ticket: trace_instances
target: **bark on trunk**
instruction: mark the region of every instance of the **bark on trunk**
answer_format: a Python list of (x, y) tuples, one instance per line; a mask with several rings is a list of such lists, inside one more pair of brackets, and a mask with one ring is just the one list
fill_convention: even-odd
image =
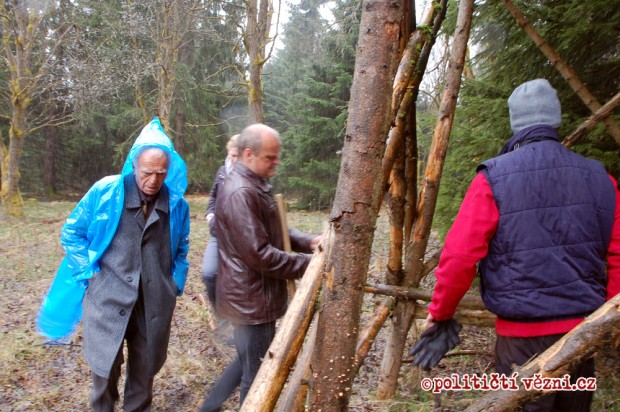
[(381, 185), (381, 162), (385, 149), (385, 141), (389, 127), (390, 99), (399, 50), (400, 23), (403, 15), (403, 2), (399, 0), (391, 2), (372, 0), (363, 2), (363, 7), (347, 126), (340, 173), (331, 219), (335, 232), (333, 258), (334, 272), (326, 280), (323, 288), (318, 327), (318, 333), (321, 338), (315, 349), (313, 357), (313, 381), (309, 401), (309, 410), (347, 410), (354, 370), (355, 355), (363, 293), (369, 263), (371, 246), (377, 217), (376, 206), (383, 191)]
[(517, 410), (521, 406), (541, 394), (540, 388), (533, 387), (529, 391), (522, 383), (522, 378), (530, 378), (538, 374), (543, 378), (562, 378), (565, 374), (569, 374), (575, 366), (605, 345), (612, 345), (616, 347), (620, 344), (620, 295), (616, 295), (578, 326), (540, 355), (518, 370), (517, 382), (520, 388), (515, 391), (503, 390), (490, 392), (465, 410), (470, 412), (479, 411), (506, 411)]
[(181, 156), (185, 156), (185, 148), (186, 126), (187, 119), (186, 117), (185, 104), (182, 100), (178, 100), (176, 107), (174, 139), (175, 149)]
[(5, 212), (10, 215), (20, 217), (24, 216), (23, 201), (19, 187), (19, 166), (23, 150), (23, 141), (27, 134), (26, 113), (31, 101), (32, 88), (36, 86), (36, 78), (31, 71), (34, 38), (41, 20), (39, 15), (24, 8), (11, 7), (7, 3), (0, 7), (5, 19), (1, 27), (4, 52), (4, 56), (9, 65), (8, 93), (11, 106), (11, 117), (9, 129), (9, 144), (2, 154), (2, 183), (0, 191), (0, 202)]
[(319, 315), (315, 315), (314, 319), (310, 327), (310, 331), (303, 347), (302, 351), (295, 364), (295, 368), (288, 380), (287, 384), (282, 393), (277, 404), (276, 412), (303, 412), (305, 409), (305, 403), (307, 396), (309, 384), (311, 377), (310, 363), (313, 350), (316, 343), (317, 328), (316, 324)]
[[(424, 183), (417, 210), (417, 217), (413, 231), (412, 241), (407, 245), (404, 287), (417, 287), (422, 277), (424, 266), (423, 261), (428, 241), (442, 171), (459, 90), (469, 36), (473, 11), (473, 0), (460, 0), (454, 39), (452, 47), (445, 88), (442, 99), (424, 179)], [(377, 399), (389, 399), (395, 394), (398, 376), (407, 335), (416, 311), (414, 302), (397, 301), (392, 320), (391, 328), (382, 363), (377, 394)]]
[(408, 131), (405, 141), (405, 150), (406, 154), (405, 163), (405, 177), (407, 188), (406, 187), (405, 206), (404, 239), (405, 246), (410, 242), (412, 228), (416, 218), (416, 214), (418, 169), (417, 129), (417, 114), (415, 105), (411, 105), (409, 114)]
[(390, 285), (397, 285), (401, 284), (403, 275), (402, 261), (403, 243), (404, 234), (403, 230), (405, 219), (405, 200), (407, 187), (405, 177), (405, 142), (401, 139), (401, 146), (398, 151), (399, 154), (393, 167), (390, 181), (388, 211), (390, 227), (390, 236), (386, 279), (386, 283)]
[(330, 257), (330, 253), (333, 236), (329, 233), (323, 243), (324, 249), (315, 253), (300, 283), (300, 287), (292, 301), (281, 323), (241, 408), (242, 412), (272, 411), (275, 406), (289, 373), (290, 369), (293, 365), (301, 348), (315, 311), (315, 302), (321, 286), (322, 275), (324, 274), (326, 262)]
[(20, 179), (19, 166), (20, 161), (23, 151), (23, 142), (24, 136), (23, 132), (25, 125), (24, 118), (24, 111), (19, 108), (13, 107), (13, 114), (9, 131), (9, 144), (8, 149), (3, 157), (2, 188), (0, 192), (0, 197), (3, 209), (7, 214), (17, 217), (23, 217), (24, 213), (23, 208), (24, 204), (19, 187), (19, 177)]
[[(519, 27), (521, 27), (549, 60), (552, 65), (557, 69), (573, 90), (582, 100), (587, 107), (594, 113), (598, 111), (602, 106), (595, 96), (588, 90), (586, 86), (580, 79), (577, 74), (545, 40), (527, 20), (518, 8), (513, 4), (511, 0), (502, 0), (505, 6), (515, 18)], [(620, 126), (612, 118), (608, 117), (603, 120), (607, 131), (615, 140), (618, 145), (620, 145)]]

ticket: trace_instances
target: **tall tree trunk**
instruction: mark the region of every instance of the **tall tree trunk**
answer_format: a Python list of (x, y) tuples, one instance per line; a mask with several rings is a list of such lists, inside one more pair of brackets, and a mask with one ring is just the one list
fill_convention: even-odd
[(20, 160), (23, 152), (23, 140), (25, 136), (23, 132), (25, 126), (24, 115), (25, 109), (22, 104), (18, 103), (13, 105), (13, 114), (11, 120), (11, 125), (9, 131), (9, 145), (5, 156), (3, 156), (3, 167), (2, 182), (2, 188), (0, 192), (0, 197), (4, 211), (10, 215), (20, 217), (24, 216), (23, 207), (23, 199), (19, 187), (19, 180), (20, 176), (19, 167)]
[[(573, 90), (593, 113), (597, 112), (602, 106), (595, 96), (587, 89), (586, 85), (582, 82), (577, 74), (545, 40), (527, 20), (516, 6), (509, 0), (502, 0), (505, 6), (515, 18), (518, 24), (534, 42), (537, 46), (549, 60), (552, 65), (557, 69)], [(615, 140), (618, 145), (620, 145), (620, 126), (610, 117), (606, 117), (602, 121), (608, 132)]]
[(19, 166), (23, 151), (23, 141), (26, 135), (26, 111), (30, 104), (31, 57), (34, 45), (34, 30), (40, 21), (35, 12), (30, 12), (24, 7), (20, 7), (16, 4), (11, 4), (7, 2), (0, 6), (6, 19), (2, 25), (2, 33), (5, 56), (9, 64), (9, 76), (8, 87), (12, 112), (9, 130), (9, 145), (2, 157), (3, 168), (2, 181), (2, 187), (0, 191), (0, 201), (6, 213), (19, 217), (23, 216), (23, 200), (19, 187), (19, 181), (20, 177)]
[(56, 147), (58, 139), (58, 126), (48, 126), (45, 136), (44, 172), (44, 178), (45, 192), (50, 199), (56, 192)]
[(417, 130), (417, 111), (414, 104), (410, 108), (408, 127), (408, 131), (405, 142), (405, 179), (407, 186), (406, 190), (405, 203), (404, 238), (404, 244), (410, 243), (411, 233), (416, 217), (418, 165)]
[(176, 71), (178, 59), (180, 40), (179, 14), (181, 5), (179, 4), (179, 0), (172, 0), (163, 2), (160, 18), (160, 27), (157, 29), (161, 36), (157, 41), (158, 48), (157, 55), (158, 73), (157, 77), (158, 89), (157, 112), (162, 125), (167, 132), (171, 130), (170, 118), (176, 84)]
[(376, 207), (379, 197), (383, 195), (380, 173), (386, 138), (389, 128), (390, 101), (399, 48), (400, 23), (403, 16), (403, 1), (388, 2), (377, 0), (363, 2), (363, 7), (349, 110), (341, 167), (331, 219), (335, 234), (334, 248), (332, 253), (334, 269), (324, 282), (318, 327), (318, 334), (321, 338), (316, 347), (313, 356), (313, 380), (309, 400), (310, 410), (325, 410), (334, 411), (347, 409), (355, 367), (355, 351), (359, 329), (360, 314), (374, 231), (377, 218)]
[(267, 60), (265, 48), (269, 40), (269, 31), (271, 24), (273, 11), (269, 0), (246, 0), (247, 16), (247, 23), (244, 41), (250, 64), (249, 70), (248, 95), (248, 111), (249, 123), (264, 123), (262, 79), (262, 73), (263, 67)]
[(186, 125), (186, 121), (185, 102), (181, 99), (179, 99), (176, 104), (175, 125), (174, 139), (175, 149), (182, 157), (185, 153), (185, 145)]
[[(174, 142), (176, 151), (182, 156), (185, 154), (186, 126), (187, 121), (186, 110), (186, 96), (181, 94), (176, 100), (175, 112)], [(191, 39), (187, 39), (191, 36), (185, 35), (186, 40), (180, 48), (179, 57), (179, 62), (184, 65), (188, 63), (190, 47), (192, 43)]]
[[(424, 271), (424, 258), (428, 242), (442, 171), (459, 90), (469, 36), (474, 5), (472, 0), (460, 0), (457, 21), (446, 82), (426, 169), (411, 241), (407, 246), (406, 255), (404, 287), (417, 287)], [(415, 302), (398, 300), (393, 313), (391, 327), (382, 362), (377, 398), (382, 399), (391, 398), (395, 393), (407, 335), (415, 314)]]
[[(61, 31), (60, 25), (56, 30), (54, 41), (42, 47), (43, 39), (48, 37), (48, 27), (41, 24), (49, 10), (42, 4), (17, 1), (5, 1), (0, 4), (2, 44), (5, 62), (8, 69), (5, 77), (7, 98), (11, 111), (8, 148), (3, 146), (0, 160), (2, 172), (2, 186), (0, 190), (0, 201), (4, 210), (10, 215), (23, 216), (23, 201), (19, 187), (19, 166), (26, 136), (34, 130), (27, 115), (32, 99), (45, 94), (45, 90), (51, 87), (46, 76), (51, 73), (53, 67), (60, 61), (52, 58), (73, 26)], [(42, 128), (46, 126), (66, 122), (66, 117), (62, 119), (46, 118), (40, 116), (37, 120), (36, 128)]]

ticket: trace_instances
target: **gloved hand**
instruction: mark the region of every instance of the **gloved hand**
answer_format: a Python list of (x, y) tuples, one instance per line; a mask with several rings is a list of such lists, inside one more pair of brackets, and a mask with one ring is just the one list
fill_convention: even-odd
[(418, 341), (412, 348), (408, 354), (415, 357), (413, 364), (419, 366), (425, 370), (429, 370), (437, 365), (442, 358), (446, 355), (446, 353), (456, 347), (460, 342), (458, 335), (462, 327), (455, 319), (450, 319), (445, 321), (434, 321), (432, 325), (425, 330)]

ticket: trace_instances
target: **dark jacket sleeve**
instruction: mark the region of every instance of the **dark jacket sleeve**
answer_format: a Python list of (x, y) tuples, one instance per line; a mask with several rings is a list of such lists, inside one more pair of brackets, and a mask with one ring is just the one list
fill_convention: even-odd
[[(250, 189), (243, 188), (233, 193), (226, 205), (227, 211), (226, 216), (229, 233), (236, 233), (233, 247), (237, 250), (236, 258), (251, 270), (262, 275), (275, 278), (294, 279), (302, 277), (312, 255), (285, 252), (272, 245), (268, 234), (263, 225), (258, 205), (254, 204), (255, 198), (245, 192)], [(238, 271), (243, 271), (244, 267), (236, 267)]]
[(215, 207), (217, 195), (218, 188), (224, 179), (225, 177), (225, 167), (223, 164), (217, 171), (214, 178), (214, 182), (209, 195), (209, 199), (206, 212), (205, 213), (205, 217), (210, 213), (215, 213)]
[(302, 232), (296, 229), (289, 229), (289, 235), (291, 243), (291, 249), (296, 252), (305, 253), (314, 253), (310, 247), (312, 239), (317, 235), (309, 235)]

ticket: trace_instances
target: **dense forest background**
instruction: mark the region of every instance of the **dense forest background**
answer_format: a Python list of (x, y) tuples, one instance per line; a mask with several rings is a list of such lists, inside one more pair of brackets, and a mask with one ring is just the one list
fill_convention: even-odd
[[(25, 76), (38, 77), (29, 84), (19, 186), (25, 197), (55, 199), (82, 195), (98, 178), (119, 172), (128, 149), (142, 126), (161, 110), (162, 90), (167, 93), (168, 114), (164, 126), (188, 164), (190, 193), (208, 193), (216, 170), (225, 158), (225, 141), (248, 123), (248, 59), (244, 47), (244, 21), (250, 1), (142, 0), (125, 1), (91, 0), (59, 0), (55, 2), (37, 1), (6, 1), (0, 10), (4, 47), (0, 61), (0, 82), (4, 82), (0, 102), (0, 145), (6, 157), (16, 102), (23, 97), (15, 81), (17, 46), (29, 52), (30, 64)], [(280, 131), (283, 141), (282, 164), (273, 184), (300, 208), (322, 210), (330, 208), (338, 179), (361, 8), (361, 0), (301, 0), (288, 5), (285, 25), (277, 31), (280, 46), (269, 54), (262, 73), (265, 122)], [(499, 1), (478, 1), (474, 18), (469, 61), (459, 99), (434, 222), (440, 233), (446, 232), (479, 162), (495, 155), (511, 135), (506, 100), (516, 85), (538, 77), (547, 77), (558, 91), (563, 107), (562, 136), (570, 133), (591, 114), (585, 106)], [(515, 2), (540, 33), (567, 62), (602, 103), (618, 92), (620, 79), (620, 1), (543, 0)], [(438, 99), (441, 94), (450, 35), (440, 35), (417, 102), (419, 164), (423, 167), (435, 122)], [(600, 125), (574, 146), (575, 151), (602, 161), (613, 176), (620, 177), (619, 147)], [(18, 20), (17, 8), (36, 12), (37, 26)], [(443, 33), (454, 32), (456, 2), (451, 2)], [(332, 13), (328, 20), (321, 11), (327, 9)]]

